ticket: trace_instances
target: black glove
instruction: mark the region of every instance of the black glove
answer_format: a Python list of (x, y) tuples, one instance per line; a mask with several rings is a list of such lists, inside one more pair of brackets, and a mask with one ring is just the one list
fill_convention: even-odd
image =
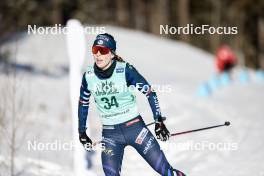
[(170, 133), (163, 122), (163, 121), (162, 117), (159, 117), (155, 122), (155, 132), (157, 139), (160, 139), (162, 141), (167, 141), (169, 139), (170, 135)]
[(92, 140), (87, 136), (86, 132), (82, 132), (84, 133), (79, 134), (79, 139), (81, 143), (82, 143), (84, 147), (87, 151), (91, 151), (92, 149)]

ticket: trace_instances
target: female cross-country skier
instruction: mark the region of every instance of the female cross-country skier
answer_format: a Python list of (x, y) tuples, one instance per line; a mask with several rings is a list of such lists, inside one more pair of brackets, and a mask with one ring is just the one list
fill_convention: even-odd
[(110, 34), (98, 34), (93, 44), (92, 51), (95, 61), (94, 66), (89, 66), (83, 75), (80, 91), (79, 108), (78, 107), (79, 126), (78, 126), (80, 142), (85, 146), (92, 146), (92, 140), (86, 135), (86, 124), (88, 112), (90, 95), (93, 95), (101, 120), (103, 126), (102, 137), (102, 143), (104, 143), (104, 149), (101, 154), (102, 164), (104, 172), (106, 176), (120, 176), (123, 157), (125, 147), (129, 145), (135, 148), (137, 151), (154, 170), (163, 176), (186, 176), (182, 172), (175, 169), (169, 164), (164, 154), (155, 138), (146, 126), (137, 108), (135, 96), (131, 90), (126, 88), (133, 86), (146, 95), (154, 116), (155, 124), (155, 134), (158, 139), (165, 141), (169, 139), (170, 134), (163, 121), (156, 94), (149, 84), (144, 78), (133, 66), (126, 62), (116, 54), (116, 42)]

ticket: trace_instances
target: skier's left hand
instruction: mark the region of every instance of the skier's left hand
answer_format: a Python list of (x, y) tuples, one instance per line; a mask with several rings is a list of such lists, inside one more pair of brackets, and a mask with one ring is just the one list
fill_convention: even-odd
[(159, 117), (155, 122), (155, 132), (157, 139), (160, 139), (162, 141), (167, 141), (169, 139), (170, 135), (170, 133), (163, 122), (163, 121), (162, 117)]

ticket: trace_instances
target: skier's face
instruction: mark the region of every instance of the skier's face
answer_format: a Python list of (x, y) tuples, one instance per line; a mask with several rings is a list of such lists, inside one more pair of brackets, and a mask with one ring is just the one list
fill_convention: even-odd
[(104, 54), (104, 55), (99, 52), (101, 51), (99, 51), (95, 54), (93, 54), (95, 61), (96, 65), (101, 69), (104, 70), (108, 68), (111, 64), (112, 59), (114, 56), (110, 51), (106, 54)]

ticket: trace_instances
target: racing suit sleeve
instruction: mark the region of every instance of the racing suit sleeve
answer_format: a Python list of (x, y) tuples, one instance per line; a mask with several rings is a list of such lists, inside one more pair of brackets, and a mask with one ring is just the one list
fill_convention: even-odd
[(161, 112), (157, 96), (156, 92), (153, 90), (151, 86), (146, 80), (133, 66), (128, 63), (126, 65), (126, 73), (125, 71), (126, 76), (127, 86), (134, 86), (147, 97), (148, 101), (152, 111), (154, 119), (155, 120), (159, 117), (161, 117)]

